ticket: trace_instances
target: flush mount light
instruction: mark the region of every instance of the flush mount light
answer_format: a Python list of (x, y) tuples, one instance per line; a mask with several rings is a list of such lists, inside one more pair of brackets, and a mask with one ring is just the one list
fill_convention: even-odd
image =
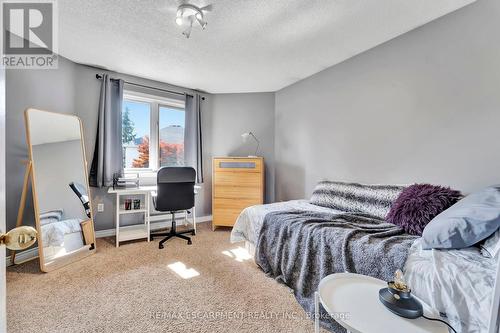
[(193, 24), (196, 20), (203, 30), (207, 27), (207, 22), (204, 16), (204, 12), (211, 10), (211, 5), (204, 7), (200, 8), (194, 5), (190, 4), (181, 4), (177, 10), (176, 20), (176, 24), (180, 26), (186, 25), (188, 28), (181, 33), (187, 38), (189, 38), (192, 30)]

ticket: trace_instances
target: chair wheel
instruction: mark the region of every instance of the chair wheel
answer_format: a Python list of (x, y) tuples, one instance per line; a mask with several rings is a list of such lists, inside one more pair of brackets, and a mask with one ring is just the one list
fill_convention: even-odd
[(163, 249), (164, 247), (161, 243), (159, 246), (159, 249)]
[(193, 230), (192, 235), (195, 236), (196, 234), (195, 230), (194, 232)]
[(187, 244), (190, 245), (192, 245), (192, 241), (190, 240), (188, 240)]

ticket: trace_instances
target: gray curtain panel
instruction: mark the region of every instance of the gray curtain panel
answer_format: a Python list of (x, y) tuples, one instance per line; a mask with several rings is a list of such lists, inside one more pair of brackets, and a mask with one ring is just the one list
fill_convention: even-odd
[(89, 178), (90, 186), (96, 187), (113, 186), (113, 174), (123, 172), (122, 128), (122, 108), (123, 88), (124, 80), (112, 80), (108, 74), (103, 74), (98, 111), (98, 124), (95, 144), (95, 148)]
[(184, 149), (186, 166), (192, 166), (196, 171), (196, 183), (203, 183), (202, 145), (201, 113), (202, 97), (198, 94), (191, 96), (186, 94), (185, 107), (186, 116), (185, 125)]

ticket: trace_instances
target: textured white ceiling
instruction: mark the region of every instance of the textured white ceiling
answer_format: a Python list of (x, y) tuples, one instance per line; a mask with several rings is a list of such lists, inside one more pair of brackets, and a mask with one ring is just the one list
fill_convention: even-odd
[(195, 25), (190, 40), (181, 35), (182, 28), (175, 24), (175, 12), (179, 2), (174, 0), (59, 0), (59, 54), (77, 62), (96, 65), (120, 72), (214, 93), (275, 91), (342, 61), (468, 4), (476, 0), (195, 0), (190, 3), (202, 6), (213, 3), (213, 11), (207, 14), (208, 25), (205, 31)]

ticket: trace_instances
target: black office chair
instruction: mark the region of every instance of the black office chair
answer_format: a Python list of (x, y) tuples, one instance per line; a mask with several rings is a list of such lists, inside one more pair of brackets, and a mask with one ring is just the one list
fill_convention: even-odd
[(85, 210), (86, 214), (89, 218), (91, 217), (91, 213), (90, 206), (89, 197), (87, 193), (86, 187), (79, 183), (72, 182), (68, 184), (70, 187), (77, 196), (81, 202)]
[(181, 211), (186, 211), (193, 208), (195, 199), (194, 188), (196, 176), (196, 172), (194, 168), (188, 167), (161, 167), (157, 173), (157, 195), (153, 197), (153, 203), (157, 211), (166, 212), (170, 212), (172, 216), (172, 225), (169, 232), (151, 233), (150, 236), (151, 241), (154, 237), (163, 236), (167, 236), (159, 242), (159, 248), (162, 249), (165, 242), (172, 237), (178, 237), (188, 241), (188, 245), (192, 244), (190, 237), (183, 235), (190, 233), (194, 236), (196, 231), (192, 229), (180, 232), (176, 231), (175, 213)]

